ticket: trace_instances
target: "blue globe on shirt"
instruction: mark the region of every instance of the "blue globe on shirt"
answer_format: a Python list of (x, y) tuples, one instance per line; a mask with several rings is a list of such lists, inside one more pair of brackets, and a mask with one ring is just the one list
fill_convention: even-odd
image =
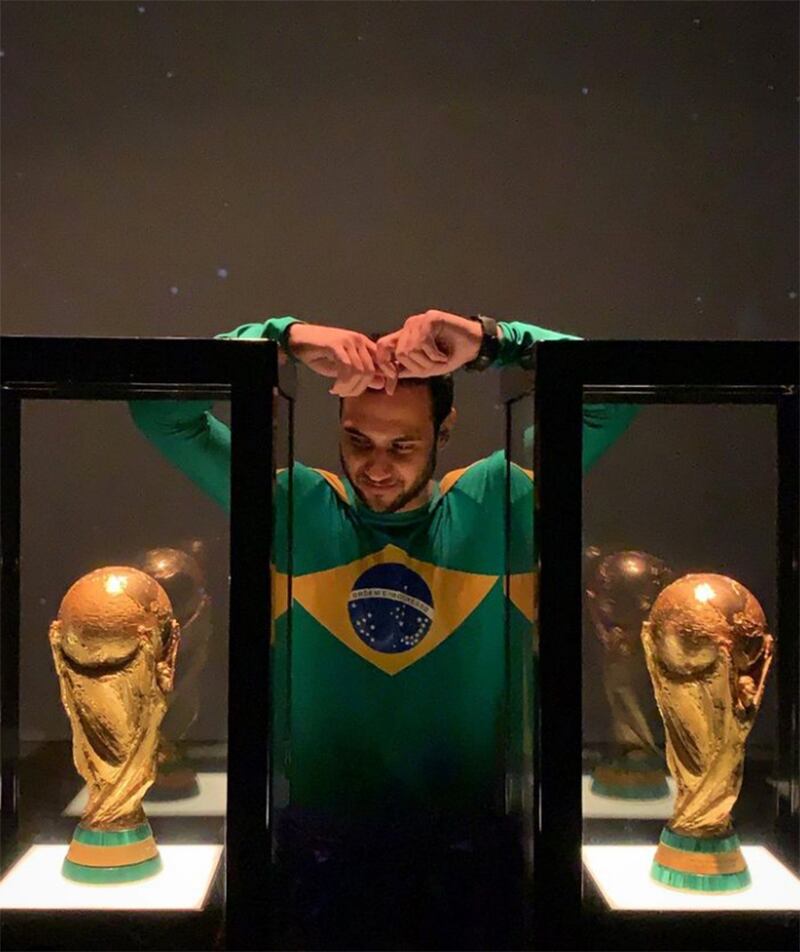
[(434, 612), (432, 594), (426, 582), (415, 572), (400, 563), (386, 563), (371, 567), (357, 579), (349, 597), (348, 608), (351, 623), (356, 634), (369, 648), (384, 653), (400, 653), (411, 650), (422, 641), (431, 628)]

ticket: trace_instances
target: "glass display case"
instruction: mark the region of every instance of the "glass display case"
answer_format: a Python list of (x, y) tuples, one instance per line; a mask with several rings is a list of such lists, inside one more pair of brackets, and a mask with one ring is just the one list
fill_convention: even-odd
[[(529, 371), (509, 371), (504, 382), (510, 445), (521, 458), (533, 443), (538, 611), (534, 654), (536, 713), (532, 762), (532, 899), (530, 945), (548, 948), (796, 948), (800, 907), (798, 721), (798, 344), (789, 342), (558, 342), (536, 344)], [(527, 514), (511, 531), (526, 536), (531, 530)]]
[[(521, 939), (522, 846), (529, 812), (531, 740), (530, 695), (526, 693), (531, 662), (532, 578), (528, 560), (518, 558), (509, 599), (504, 588), (506, 551), (505, 458), (501, 448), (477, 462), (472, 453), (442, 477), (426, 502), (404, 506), (398, 499), (395, 447), (384, 448), (384, 433), (398, 424), (379, 415), (388, 408), (380, 394), (339, 405), (341, 474), (296, 461), (292, 532), (291, 608), (276, 630), (273, 753), (274, 872), (278, 888), (279, 948), (517, 948)], [(394, 498), (370, 493), (360, 449), (372, 439), (379, 447), (370, 462)], [(515, 471), (517, 488), (532, 514), (529, 469)], [(332, 421), (338, 408), (329, 400)]]
[[(269, 632), (288, 603), (290, 557), (286, 523), (272, 523), (276, 471), (290, 466), (294, 370), (278, 366), (277, 347), (269, 341), (81, 339), (6, 337), (2, 340), (2, 861), (0, 908), (3, 948), (263, 948), (269, 934), (272, 806), (281, 796), (280, 762), (273, 771), (269, 746), (272, 670)], [(156, 449), (180, 464), (202, 449), (207, 467), (188, 481)]]

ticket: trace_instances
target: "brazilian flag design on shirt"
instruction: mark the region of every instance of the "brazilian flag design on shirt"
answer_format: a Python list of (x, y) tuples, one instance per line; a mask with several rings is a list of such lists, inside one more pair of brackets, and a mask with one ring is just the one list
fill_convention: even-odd
[[(274, 570), (274, 765), (284, 772), (289, 804), (334, 814), (403, 814), (411, 810), (451, 816), (501, 811), (506, 793), (506, 733), (512, 723), (531, 738), (521, 708), (532, 692), (530, 655), (535, 599), (532, 472), (512, 464), (508, 488), (505, 454), (501, 451), (442, 478), (428, 503), (408, 513), (375, 513), (362, 504), (347, 481), (330, 472), (297, 464), (278, 475), (275, 509), (276, 563)], [(224, 507), (229, 499), (230, 434), (204, 401), (140, 401), (130, 405), (136, 423), (166, 456)], [(630, 423), (633, 407), (606, 407), (585, 441), (585, 459), (588, 464)], [(527, 324), (504, 324), (500, 363), (511, 363), (533, 340), (563, 336)], [(240, 328), (225, 337), (280, 337), (293, 319), (285, 318)], [(507, 553), (504, 525), (507, 504), (515, 531)], [(282, 543), (291, 517), (293, 537), (291, 554)], [(288, 602), (287, 576), (292, 571), (292, 601)]]
[[(291, 698), (276, 721), (276, 733), (285, 738), (286, 768), (293, 804), (325, 811), (388, 809), (400, 813), (417, 810), (466, 813), (499, 809), (502, 802), (505, 652), (504, 538), (486, 533), (486, 516), (501, 527), (505, 486), (505, 460), (500, 453), (443, 481), (429, 504), (409, 513), (381, 515), (364, 508), (347, 483), (327, 472), (294, 466), (294, 511), (321, 513), (322, 522), (295, 524), (291, 619), (291, 651), (282, 649), (289, 643), (276, 634), (276, 678)], [(517, 636), (529, 640), (533, 608), (524, 604), (524, 592), (533, 593), (532, 573), (528, 572), (515, 611)], [(515, 468), (518, 491), (530, 501), (531, 476)], [(463, 521), (458, 510), (474, 507), (485, 519)], [(484, 495), (490, 491), (495, 511), (487, 511)]]
[(411, 557), (395, 544), (387, 544), (372, 554), (342, 566), (296, 578), (294, 584), (294, 598), (316, 621), (353, 653), (387, 675), (394, 676), (426, 656), (456, 632), (488, 594), (497, 579), (491, 575), (459, 571)]

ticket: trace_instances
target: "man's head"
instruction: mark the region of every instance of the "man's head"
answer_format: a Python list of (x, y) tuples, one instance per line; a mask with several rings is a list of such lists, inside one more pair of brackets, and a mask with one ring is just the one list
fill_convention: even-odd
[(428, 485), (435, 471), (438, 449), (446, 444), (455, 421), (456, 412), (453, 406), (453, 375), (424, 378), (406, 378), (399, 380), (395, 392), (390, 396), (383, 390), (368, 389), (358, 396), (341, 398), (340, 403), (340, 461), (344, 472), (362, 502), (374, 511), (390, 513), (412, 509), (423, 504), (428, 497)]

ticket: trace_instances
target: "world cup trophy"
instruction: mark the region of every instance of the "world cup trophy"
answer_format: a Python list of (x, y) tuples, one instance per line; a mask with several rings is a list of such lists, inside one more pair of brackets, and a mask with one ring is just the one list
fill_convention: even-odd
[(162, 723), (159, 742), (157, 775), (148, 795), (149, 800), (176, 800), (190, 797), (200, 793), (195, 770), (184, 756), (183, 745), (187, 732), (198, 716), (200, 705), (200, 679), (206, 663), (211, 632), (211, 602), (205, 591), (205, 575), (199, 560), (199, 540), (194, 540), (191, 552), (180, 548), (161, 547), (148, 550), (136, 560), (137, 567), (155, 579), (167, 593), (181, 630), (181, 664), (175, 678), (174, 688), (167, 700), (167, 712)]
[(74, 764), (88, 787), (88, 803), (75, 831), (61, 871), (67, 878), (86, 883), (119, 883), (142, 879), (161, 870), (161, 860), (141, 801), (155, 777), (159, 728), (167, 707), (165, 697), (172, 688), (180, 631), (166, 593), (149, 575), (128, 566), (98, 568), (76, 581), (65, 594), (56, 620), (50, 626), (49, 637), (63, 704), (72, 727)]
[(668, 886), (702, 892), (725, 892), (746, 887), (752, 881), (730, 816), (742, 785), (745, 743), (761, 704), (774, 649), (773, 636), (767, 631), (765, 614), (755, 597), (737, 581), (717, 574), (692, 574), (675, 581), (660, 594), (641, 632), (648, 666), (667, 736), (667, 761), (678, 788), (673, 816), (663, 830), (651, 870), (653, 879)]
[(675, 577), (664, 561), (646, 552), (626, 550), (603, 556), (595, 546), (586, 552), (590, 562), (586, 591), (589, 614), (596, 634), (603, 648), (602, 663), (603, 685), (610, 710), (614, 747), (613, 753), (595, 767), (592, 777), (592, 792), (602, 796), (631, 800), (648, 800), (668, 796), (664, 759), (654, 740), (653, 722), (658, 716), (653, 699), (641, 639), (641, 627), (660, 591)]

